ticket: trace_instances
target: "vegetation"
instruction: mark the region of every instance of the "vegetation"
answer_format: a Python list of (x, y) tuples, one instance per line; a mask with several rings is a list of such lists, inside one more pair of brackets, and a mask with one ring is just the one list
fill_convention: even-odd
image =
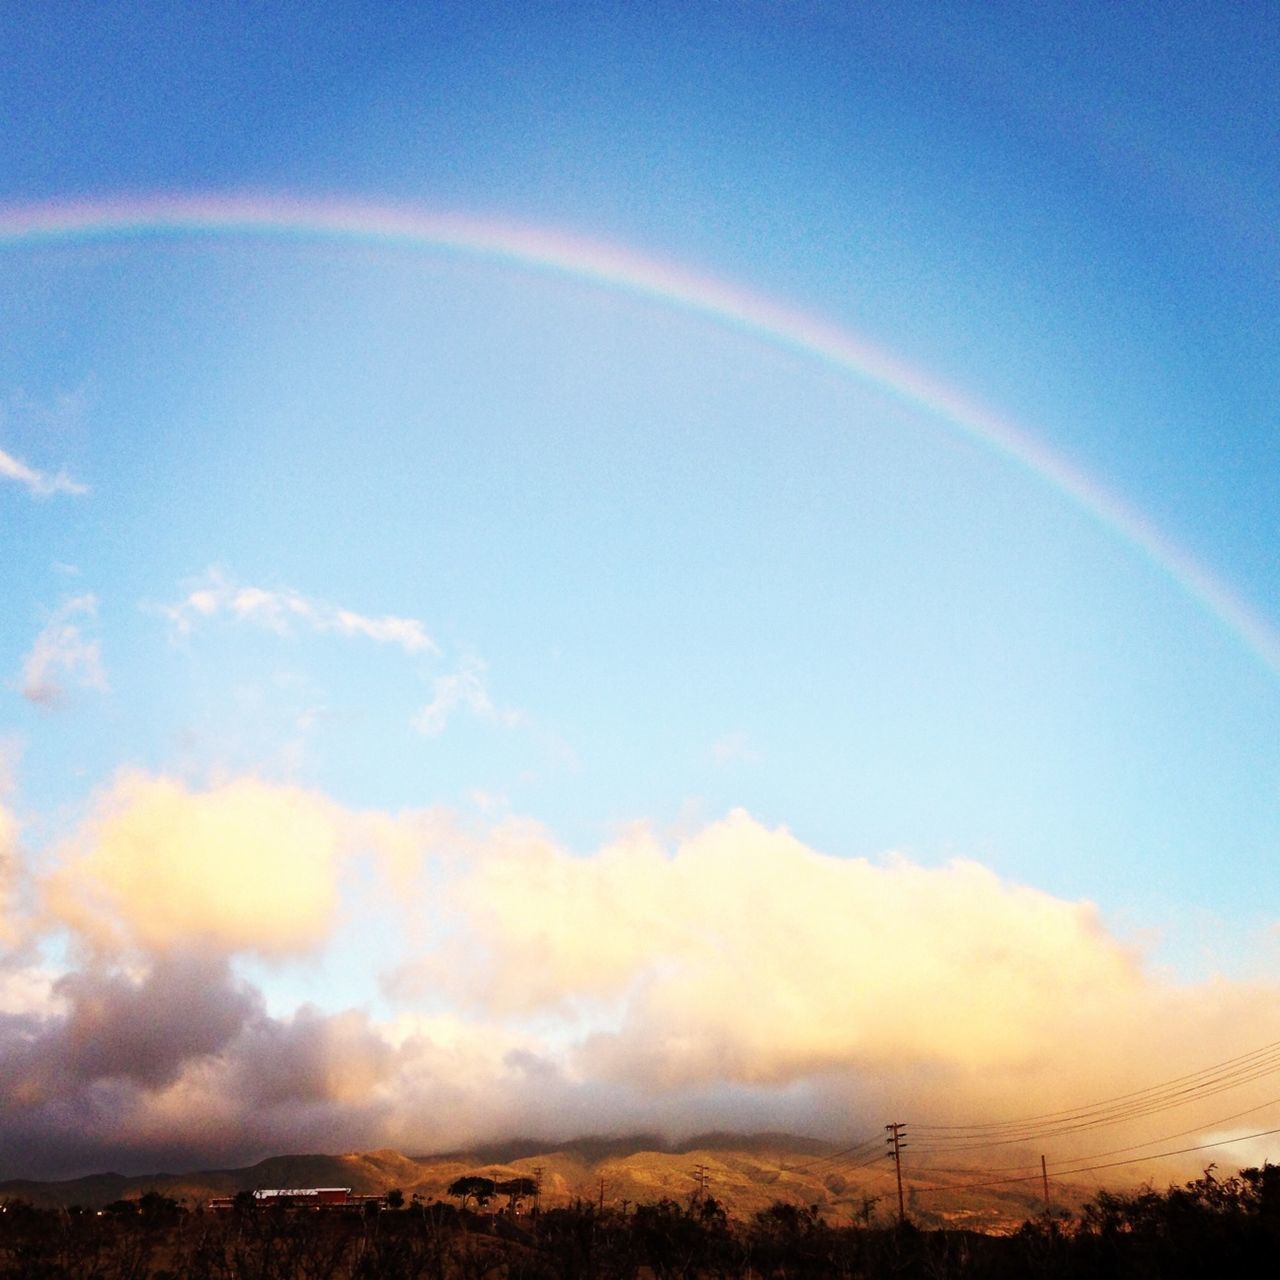
[[(706, 1195), (683, 1204), (666, 1198), (622, 1213), (587, 1202), (517, 1216), (512, 1206), (537, 1191), (527, 1178), (502, 1184), (468, 1174), (449, 1189), (462, 1205), (387, 1197), (388, 1210), (373, 1214), (255, 1205), (250, 1195), (238, 1199), (230, 1212), (189, 1211), (156, 1192), (93, 1209), (40, 1209), (13, 1199), (0, 1209), (0, 1280), (636, 1280), (706, 1280), (846, 1277), (850, 1280), (1012, 1280), (1016, 1278), (1145, 1280), (1273, 1270), (1280, 1253), (1280, 1167), (1267, 1165), (1219, 1179), (1212, 1166), (1198, 1179), (1160, 1192), (1150, 1187), (1126, 1194), (1101, 1192), (1077, 1218), (1042, 1216), (1009, 1236), (828, 1223), (817, 1207), (778, 1202), (742, 1221), (733, 1220), (718, 1201)], [(468, 1209), (499, 1196), (507, 1200), (491, 1214)]]
[(474, 1201), (478, 1207), (482, 1208), (488, 1205), (497, 1190), (497, 1185), (492, 1178), (474, 1175), (465, 1175), (455, 1180), (448, 1188), (448, 1195), (460, 1198), (461, 1208), (465, 1210), (469, 1200)]

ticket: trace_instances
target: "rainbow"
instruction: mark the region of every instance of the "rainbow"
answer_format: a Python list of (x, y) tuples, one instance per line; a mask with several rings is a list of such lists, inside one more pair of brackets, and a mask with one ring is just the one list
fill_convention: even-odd
[(33, 204), (0, 209), (0, 245), (12, 248), (201, 236), (324, 241), (467, 255), (570, 278), (675, 306), (819, 361), (927, 414), (1000, 455), (1058, 491), (1134, 547), (1226, 627), (1275, 673), (1280, 675), (1280, 635), (1211, 572), (1157, 529), (1149, 520), (1025, 430), (881, 348), (827, 321), (703, 274), (570, 233), (494, 219), (455, 216), (378, 203), (286, 197), (198, 195)]

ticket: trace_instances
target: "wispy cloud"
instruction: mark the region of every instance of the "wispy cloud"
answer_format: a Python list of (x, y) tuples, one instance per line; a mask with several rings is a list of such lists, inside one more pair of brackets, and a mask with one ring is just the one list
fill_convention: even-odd
[(238, 583), (220, 570), (212, 567), (177, 604), (161, 606), (159, 611), (171, 621), (180, 634), (189, 634), (199, 622), (220, 616), (285, 635), (301, 630), (365, 638), (379, 643), (396, 645), (408, 653), (438, 654), (439, 650), (420, 620), (392, 615), (373, 617), (285, 588), (266, 588)]
[(455, 710), (464, 709), (481, 719), (498, 722), (513, 728), (523, 723), (524, 717), (519, 711), (500, 709), (494, 704), (485, 681), (486, 664), (477, 657), (465, 658), (457, 671), (436, 677), (433, 683), (433, 699), (414, 717), (413, 727), (426, 736), (436, 736), (443, 732)]
[(63, 700), (68, 684), (100, 691), (107, 689), (98, 640), (85, 636), (80, 619), (92, 621), (96, 618), (98, 601), (94, 594), (86, 594), (66, 600), (51, 616), (23, 660), (21, 679), (22, 694), (30, 701), (47, 706), (56, 706)]
[(62, 471), (52, 474), (34, 468), (0, 448), (0, 479), (11, 481), (24, 486), (32, 496), (45, 497), (57, 494), (82, 495), (90, 492), (87, 486), (75, 480)]
[(510, 800), (505, 794), (492, 792), (483, 788), (476, 787), (469, 790), (466, 796), (469, 802), (479, 813), (490, 814), (506, 812), (510, 807)]
[(710, 760), (717, 768), (726, 768), (738, 765), (758, 764), (762, 758), (761, 753), (753, 747), (746, 733), (742, 732), (734, 732), (723, 735), (711, 745), (708, 754)]
[(25, 749), (24, 740), (15, 734), (0, 735), (0, 800), (15, 792), (17, 767)]

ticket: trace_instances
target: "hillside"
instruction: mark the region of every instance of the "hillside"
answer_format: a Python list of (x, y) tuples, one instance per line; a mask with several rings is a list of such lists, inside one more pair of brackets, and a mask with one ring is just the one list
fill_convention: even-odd
[[(266, 1187), (345, 1185), (358, 1192), (377, 1193), (396, 1187), (425, 1201), (447, 1198), (448, 1184), (467, 1172), (501, 1179), (541, 1171), (544, 1207), (600, 1198), (613, 1207), (666, 1198), (684, 1200), (695, 1190), (695, 1168), (705, 1167), (709, 1190), (735, 1217), (744, 1218), (778, 1200), (818, 1206), (833, 1224), (863, 1219), (888, 1223), (896, 1213), (896, 1190), (889, 1161), (868, 1164), (842, 1157), (832, 1145), (777, 1133), (742, 1137), (712, 1133), (672, 1147), (646, 1134), (631, 1138), (585, 1138), (553, 1147), (518, 1141), (461, 1152), (408, 1156), (392, 1150), (337, 1155), (303, 1154), (271, 1157), (246, 1168), (130, 1176), (108, 1173), (59, 1182), (14, 1180), (0, 1183), (0, 1198), (23, 1198), (39, 1204), (97, 1206), (153, 1190), (195, 1206), (213, 1196)], [(922, 1226), (965, 1226), (988, 1231), (1005, 1231), (1042, 1211), (1040, 1180), (968, 1190), (972, 1174), (912, 1175), (908, 1165), (904, 1181), (910, 1217)], [(1075, 1211), (1098, 1190), (1097, 1183), (1055, 1184), (1050, 1187), (1053, 1207)], [(1158, 1186), (1169, 1180), (1153, 1170), (1152, 1179)]]

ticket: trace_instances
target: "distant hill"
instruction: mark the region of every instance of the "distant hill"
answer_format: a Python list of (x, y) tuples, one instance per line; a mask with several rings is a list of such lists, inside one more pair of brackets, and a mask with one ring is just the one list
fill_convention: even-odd
[(657, 1135), (641, 1133), (624, 1136), (584, 1136), (556, 1144), (549, 1143), (544, 1139), (518, 1138), (466, 1148), (459, 1151), (411, 1157), (423, 1163), (446, 1160), (507, 1162), (535, 1157), (552, 1150), (593, 1161), (645, 1151), (678, 1155), (700, 1150), (720, 1150), (792, 1152), (798, 1154), (820, 1154), (833, 1150), (831, 1143), (802, 1136), (769, 1132), (746, 1135), (721, 1131), (713, 1131), (674, 1143)]
[[(424, 1201), (446, 1198), (448, 1185), (464, 1173), (478, 1173), (499, 1179), (541, 1172), (544, 1207), (600, 1198), (613, 1207), (666, 1198), (685, 1200), (695, 1191), (695, 1167), (706, 1167), (710, 1193), (741, 1219), (779, 1200), (819, 1207), (830, 1222), (844, 1224), (870, 1213), (872, 1221), (889, 1222), (896, 1214), (896, 1187), (889, 1161), (851, 1160), (830, 1143), (784, 1134), (735, 1135), (712, 1133), (671, 1145), (653, 1136), (586, 1137), (556, 1145), (519, 1139), (463, 1151), (413, 1157), (389, 1150), (339, 1155), (301, 1154), (270, 1157), (246, 1168), (132, 1176), (107, 1173), (58, 1182), (0, 1181), (0, 1199), (19, 1198), (48, 1205), (97, 1207), (154, 1190), (195, 1207), (213, 1197), (266, 1187), (345, 1186), (362, 1193), (380, 1193), (395, 1187)], [(965, 1226), (988, 1231), (1005, 1231), (1043, 1210), (1040, 1180), (977, 1189), (973, 1173), (912, 1172), (907, 1164), (904, 1179), (910, 1217), (922, 1226)], [(1097, 1191), (1097, 1184), (1054, 1184), (1050, 1187), (1053, 1206), (1076, 1211)], [(1168, 1181), (1154, 1174), (1158, 1187)]]

